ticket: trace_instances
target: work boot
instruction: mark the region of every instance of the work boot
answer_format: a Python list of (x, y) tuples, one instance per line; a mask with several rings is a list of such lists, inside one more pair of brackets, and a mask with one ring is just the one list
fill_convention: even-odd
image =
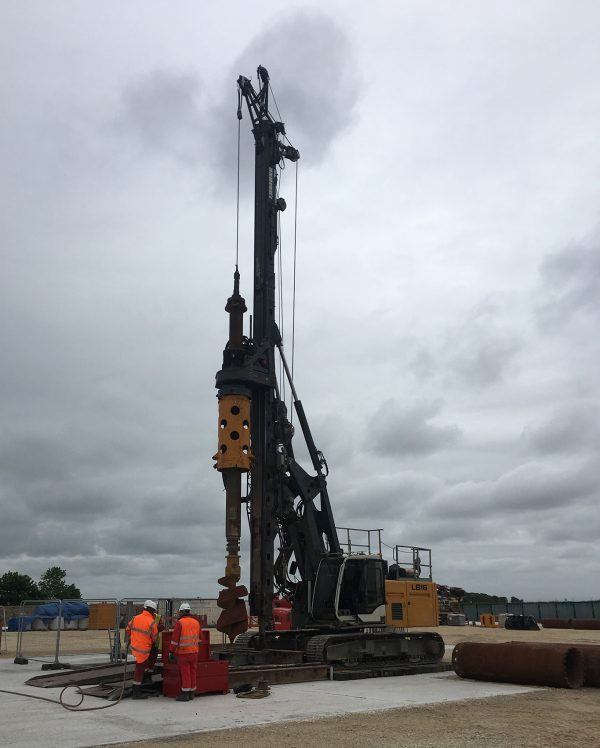
[(132, 699), (137, 700), (147, 699), (148, 695), (142, 691), (142, 686), (140, 685), (134, 685), (133, 688)]
[(186, 702), (190, 700), (188, 694), (190, 693), (186, 691), (182, 691), (176, 698), (176, 701), (182, 702)]

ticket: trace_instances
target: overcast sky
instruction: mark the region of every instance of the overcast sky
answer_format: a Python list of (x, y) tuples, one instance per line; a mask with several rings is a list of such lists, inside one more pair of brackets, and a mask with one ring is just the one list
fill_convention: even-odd
[[(236, 234), (237, 76), (266, 65), (289, 138), (302, 154), (299, 166), (295, 380), (318, 446), (328, 459), (330, 493), (337, 524), (384, 529), (384, 542), (432, 547), (435, 579), (442, 583), (530, 600), (600, 598), (600, 384), (600, 148), (600, 7), (595, 0), (365, 2), (324, 0), (276, 7), (266, 2), (197, 3), (190, 0), (23, 1), (0, 4), (0, 233), (0, 569), (39, 575), (52, 564), (61, 565), (86, 596), (216, 596), (225, 564), (224, 499), (220, 477), (213, 469), (217, 416), (214, 382), (227, 334), (226, 299), (231, 294)], [(252, 300), (252, 137), (246, 112), (242, 125), (240, 269), (244, 296)], [(284, 335), (290, 356), (293, 209), (283, 215)], [(291, 165), (282, 177), (281, 193), (293, 208), (295, 171)]]

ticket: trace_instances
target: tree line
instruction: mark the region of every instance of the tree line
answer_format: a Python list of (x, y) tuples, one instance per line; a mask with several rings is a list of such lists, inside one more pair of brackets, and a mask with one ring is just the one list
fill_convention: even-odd
[(463, 602), (468, 604), (471, 603), (522, 603), (523, 599), (513, 596), (509, 599), (505, 596), (489, 595), (491, 594), (472, 592), (466, 592)]
[(0, 606), (12, 606), (19, 605), (23, 600), (73, 599), (81, 599), (81, 591), (73, 584), (67, 584), (66, 579), (67, 572), (56, 565), (47, 569), (41, 576), (38, 583), (28, 575), (9, 570), (0, 577)]

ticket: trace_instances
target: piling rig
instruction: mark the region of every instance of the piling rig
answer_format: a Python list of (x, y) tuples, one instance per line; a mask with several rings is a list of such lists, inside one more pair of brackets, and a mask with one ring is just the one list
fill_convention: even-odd
[[(223, 364), (216, 376), (219, 406), (219, 438), (215, 467), (222, 473), (226, 497), (227, 561), (217, 604), (223, 609), (216, 626), (241, 648), (302, 650), (305, 660), (316, 662), (390, 662), (435, 663), (441, 660), (445, 648), (439, 634), (404, 632), (394, 629), (394, 617), (403, 620), (401, 597), (394, 598), (396, 582), (387, 579), (387, 563), (378, 555), (345, 556), (340, 547), (327, 489), (328, 464), (316, 446), (288, 367), (276, 318), (276, 287), (275, 258), (278, 247), (278, 216), (287, 206), (277, 192), (277, 169), (284, 161), (297, 162), (301, 154), (288, 141), (285, 128), (269, 111), (269, 74), (263, 66), (258, 68), (259, 92), (246, 77), (238, 77), (238, 119), (242, 119), (242, 99), (249, 110), (255, 142), (255, 183), (253, 329), (248, 336), (243, 335), (245, 304), (239, 290), (240, 276), (236, 265), (233, 292), (225, 308), (229, 315), (229, 338), (223, 353)], [(294, 411), (312, 464), (312, 473), (304, 469), (295, 458), (293, 443), (294, 431), (277, 379), (276, 354), (280, 360), (292, 394)], [(239, 553), (243, 503), (247, 505), (250, 530), (250, 590), (239, 584), (241, 574)], [(273, 595), (287, 599), (292, 605), (292, 630), (283, 632), (273, 629)], [(258, 633), (248, 631), (248, 614), (243, 598), (247, 595), (251, 615), (258, 618)], [(242, 496), (243, 475), (249, 474), (247, 496)]]

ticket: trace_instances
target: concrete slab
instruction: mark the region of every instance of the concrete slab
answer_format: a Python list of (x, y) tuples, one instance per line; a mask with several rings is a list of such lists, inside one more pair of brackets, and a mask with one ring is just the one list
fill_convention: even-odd
[[(361, 712), (370, 712), (431, 704), (530, 692), (542, 689), (505, 684), (496, 684), (462, 680), (451, 672), (443, 673), (342, 682), (332, 681), (274, 686), (269, 697), (258, 700), (237, 699), (234, 695), (204, 695), (189, 703), (183, 703), (161, 697), (135, 702), (127, 699), (110, 708), (97, 711), (74, 713), (65, 710), (59, 705), (0, 692), (0, 732), (3, 744), (16, 748), (28, 748), (39, 745), (59, 745), (63, 748), (88, 748), (92, 746), (153, 738), (169, 737), (190, 733), (292, 720), (303, 720)], [(38, 662), (20, 667), (5, 659), (0, 662), (0, 689), (59, 699), (59, 690), (24, 686), (24, 681), (40, 671)], [(105, 702), (88, 697), (82, 706), (103, 706)]]

